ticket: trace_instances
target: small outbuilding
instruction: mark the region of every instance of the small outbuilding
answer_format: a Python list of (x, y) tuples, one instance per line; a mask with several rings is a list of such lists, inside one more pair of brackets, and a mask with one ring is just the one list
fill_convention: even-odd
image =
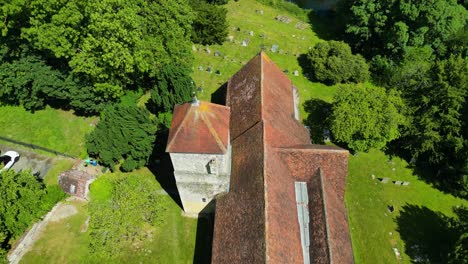
[(84, 199), (87, 199), (88, 192), (89, 186), (96, 178), (95, 176), (81, 170), (73, 169), (71, 170), (65, 171), (60, 174), (58, 179), (59, 185), (65, 193)]

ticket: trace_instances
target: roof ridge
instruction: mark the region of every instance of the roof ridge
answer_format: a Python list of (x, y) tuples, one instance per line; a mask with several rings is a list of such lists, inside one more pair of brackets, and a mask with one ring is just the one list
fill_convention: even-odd
[[(187, 116), (190, 115), (190, 111), (192, 107), (192, 104), (190, 104), (187, 109), (183, 119), (182, 120), (179, 125), (172, 138), (171, 142), (170, 142), (166, 145), (166, 149), (170, 149), (168, 148), (172, 147), (175, 138), (176, 138), (180, 131), (183, 126), (184, 122), (187, 120)], [(183, 106), (183, 104), (180, 105)]]
[(228, 151), (227, 150), (224, 146), (224, 145), (217, 132), (216, 129), (214, 129), (210, 121), (209, 122), (209, 118), (206, 117), (204, 112), (200, 113), (200, 115), (201, 118), (204, 122), (211, 134), (214, 138), (216, 143), (220, 149), (224, 152)]

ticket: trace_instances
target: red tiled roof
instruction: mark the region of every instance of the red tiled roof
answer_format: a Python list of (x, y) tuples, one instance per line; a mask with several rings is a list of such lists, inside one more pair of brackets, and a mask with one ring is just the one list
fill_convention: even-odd
[(290, 79), (262, 52), (248, 63), (228, 81), (226, 104), (231, 108), (230, 128), (232, 151), (232, 167), (229, 193), (217, 199), (213, 245), (212, 263), (303, 263), (302, 249), (295, 197), (295, 181), (306, 181), (309, 195), (310, 227), (310, 248), (311, 263), (353, 263), (353, 258), (344, 203), (344, 191), (347, 166), (347, 151), (334, 147), (311, 145), (309, 133), (294, 116), (293, 86)]
[(175, 106), (173, 118), (170, 129), (166, 152), (177, 153), (199, 153), (222, 154), (226, 153), (229, 141), (229, 107), (200, 101), (198, 105), (190, 103)]

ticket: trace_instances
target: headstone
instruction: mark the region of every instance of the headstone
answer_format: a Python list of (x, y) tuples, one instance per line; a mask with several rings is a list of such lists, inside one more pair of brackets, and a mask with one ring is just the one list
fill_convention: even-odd
[(209, 47), (206, 47), (205, 51), (207, 52), (205, 53), (211, 54), (211, 51)]
[(393, 205), (389, 205), (388, 207), (387, 205), (387, 208), (389, 212), (389, 213), (393, 213), (394, 211), (394, 206)]
[(201, 86), (200, 85), (197, 89), (197, 90), (200, 94), (203, 90)]
[(207, 67), (207, 71), (208, 73), (212, 73), (212, 68), (211, 67)]
[(290, 70), (286, 69), (282, 71), (286, 74), (290, 73), (289, 72), (289, 71)]
[(329, 142), (330, 140), (331, 135), (330, 130), (325, 128), (324, 130), (323, 128), (323, 137), (325, 142)]
[(217, 56), (222, 56), (222, 53), (219, 51), (215, 51), (214, 56), (219, 57)]
[(228, 58), (228, 56), (223, 56), (223, 60), (227, 60)]
[(229, 37), (228, 35), (228, 40), (229, 42), (233, 42), (234, 38), (234, 36), (230, 35)]
[(273, 46), (272, 44), (271, 51), (273, 52), (277, 52), (279, 48), (279, 46), (275, 44)]
[(241, 31), (240, 27), (237, 27), (237, 31), (240, 32)]
[(221, 74), (220, 70), (216, 70), (215, 74), (217, 75), (221, 75)]
[(395, 171), (396, 169), (397, 168), (392, 168), (392, 171)]
[(402, 183), (402, 181), (394, 181), (394, 184), (397, 185), (401, 185)]
[(400, 253), (396, 247), (393, 247), (393, 250), (395, 255), (398, 260), (402, 259), (401, 258), (401, 257)]
[(199, 66), (198, 69), (199, 71), (203, 71), (203, 69), (204, 71), (203, 66)]
[(294, 76), (299, 76), (299, 74), (298, 70), (295, 70), (293, 73)]
[(409, 182), (403, 182), (402, 184), (403, 186), (407, 186), (411, 183)]
[(375, 175), (373, 174), (372, 173), (371, 178), (374, 180), (375, 179)]
[(254, 36), (254, 32), (252, 31), (250, 31), (249, 34), (250, 36)]
[(243, 40), (241, 45), (245, 47), (248, 46), (249, 40), (247, 39), (245, 39)]
[(260, 14), (263, 15), (264, 14), (264, 10), (260, 10)]
[(192, 45), (192, 49), (193, 51), (197, 51), (197, 49), (195, 45)]
[(260, 38), (265, 38), (265, 34), (263, 32), (260, 36)]
[(390, 179), (388, 178), (383, 178), (382, 180), (381, 178), (381, 183), (388, 183)]

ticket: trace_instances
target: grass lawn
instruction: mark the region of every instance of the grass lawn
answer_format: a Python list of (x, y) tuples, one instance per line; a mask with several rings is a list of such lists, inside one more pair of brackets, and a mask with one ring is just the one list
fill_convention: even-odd
[[(151, 238), (144, 241), (141, 247), (138, 251), (131, 251), (125, 252), (123, 257), (118, 261), (121, 263), (193, 263), (197, 231), (197, 219), (186, 218), (182, 216), (182, 212), (178, 205), (167, 195), (161, 194), (160, 199), (163, 199), (166, 209), (163, 213), (162, 217), (163, 221), (162, 225), (157, 227), (155, 233)], [(88, 234), (80, 231), (88, 215), (85, 203), (77, 203), (76, 206), (79, 210), (79, 213), (56, 223), (49, 224), (42, 236), (35, 244), (32, 250), (26, 254), (21, 263), (87, 263), (90, 255), (88, 248), (89, 239)], [(105, 184), (112, 178), (125, 177), (126, 173), (117, 172), (103, 175), (91, 185), (91, 199), (104, 200), (109, 199), (109, 185)], [(154, 176), (146, 167), (130, 174), (139, 174), (151, 178), (158, 187), (162, 189), (154, 178)]]
[[(406, 162), (398, 158), (393, 158), (390, 162), (388, 157), (381, 151), (372, 150), (368, 153), (360, 153), (356, 156), (349, 156), (349, 174), (347, 180), (346, 199), (354, 253), (356, 263), (411, 263), (411, 258), (405, 252), (407, 248), (413, 245), (406, 245), (403, 238), (416, 237), (412, 241), (418, 241), (419, 246), (431, 246), (435, 252), (442, 250), (439, 247), (443, 240), (431, 245), (420, 233), (429, 233), (437, 239), (438, 230), (445, 227), (435, 224), (434, 217), (437, 213), (451, 217), (455, 216), (452, 207), (463, 205), (468, 206), (468, 201), (440, 192), (416, 177)], [(411, 182), (408, 186), (397, 186), (391, 182), (396, 180)], [(392, 247), (396, 247), (402, 255), (401, 262), (398, 262), (393, 251)], [(377, 178), (386, 178), (390, 178), (389, 182), (385, 184), (379, 182)], [(390, 214), (387, 208), (390, 204), (394, 206), (395, 211)], [(410, 213), (414, 215), (414, 219), (404, 219), (401, 214), (402, 212), (406, 218)], [(428, 208), (423, 210), (417, 209), (413, 212), (408, 211), (415, 210), (415, 206)], [(406, 230), (401, 234), (397, 230)], [(413, 229), (408, 231), (406, 225)], [(374, 174), (375, 180), (371, 179)]]
[[(86, 150), (84, 144), (84, 136), (92, 130), (94, 126), (92, 124), (97, 118), (87, 118), (74, 116), (72, 112), (59, 110), (48, 108), (33, 113), (26, 111), (21, 107), (13, 106), (0, 106), (0, 135), (10, 139), (47, 148), (60, 152), (66, 153), (73, 156), (82, 157), (86, 157)], [(40, 154), (50, 155), (54, 154), (37, 150)]]
[(89, 254), (87, 244), (88, 239), (86, 233), (81, 232), (81, 228), (87, 218), (86, 204), (78, 201), (73, 201), (72, 203), (78, 211), (78, 213), (62, 220), (57, 222), (50, 222), (39, 239), (34, 245), (31, 251), (25, 254), (20, 263), (40, 264), (59, 263), (86, 263), (86, 256)]
[[(194, 51), (195, 60), (193, 68), (193, 77), (197, 85), (202, 87), (203, 91), (199, 95), (199, 99), (210, 101), (213, 92), (223, 84), (247, 62), (261, 50), (261, 45), (265, 45), (265, 51), (270, 57), (281, 69), (289, 71), (288, 76), (299, 90), (302, 101), (312, 98), (318, 98), (330, 102), (336, 88), (332, 86), (327, 86), (320, 83), (314, 83), (305, 78), (299, 65), (297, 56), (305, 53), (320, 40), (314, 32), (309, 28), (302, 30), (295, 27), (300, 20), (287, 12), (263, 5), (253, 0), (244, 0), (239, 2), (231, 1), (227, 4), (228, 13), (229, 31), (228, 35), (233, 37), (233, 42), (226, 41), (221, 45), (209, 45), (210, 55), (206, 51), (206, 47), (201, 45), (195, 45), (198, 51)], [(275, 20), (276, 15), (286, 15), (292, 20), (289, 24)], [(244, 47), (240, 44), (246, 39), (250, 40), (248, 46)], [(278, 45), (279, 49), (275, 53), (271, 51), (272, 45)], [(295, 70), (299, 70), (299, 76), (292, 75)], [(215, 56), (216, 51), (222, 52), (222, 56)], [(212, 73), (207, 72), (208, 67), (212, 67)], [(263, 9), (263, 15), (255, 11)], [(218, 69), (222, 75), (214, 74)], [(198, 70), (199, 65), (203, 67), (202, 71)], [(249, 35), (252, 30), (254, 35)], [(301, 110), (304, 117), (305, 112)]]

